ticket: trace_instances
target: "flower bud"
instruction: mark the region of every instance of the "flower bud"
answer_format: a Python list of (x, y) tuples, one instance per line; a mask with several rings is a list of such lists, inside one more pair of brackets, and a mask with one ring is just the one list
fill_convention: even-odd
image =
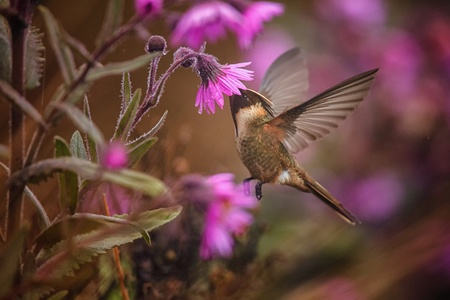
[[(175, 51), (174, 56), (174, 61), (176, 61), (182, 59), (188, 55), (194, 53), (195, 53), (192, 49), (185, 47), (180, 47), (179, 49)], [(191, 58), (188, 58), (183, 62), (181, 64), (183, 67), (188, 68), (192, 66), (195, 62), (196, 61), (194, 57), (189, 57)]]
[(145, 51), (150, 54), (151, 54), (155, 52), (162, 52), (163, 56), (164, 55), (168, 52), (166, 51), (167, 45), (166, 41), (162, 36), (156, 35), (154, 35), (149, 38), (145, 47)]

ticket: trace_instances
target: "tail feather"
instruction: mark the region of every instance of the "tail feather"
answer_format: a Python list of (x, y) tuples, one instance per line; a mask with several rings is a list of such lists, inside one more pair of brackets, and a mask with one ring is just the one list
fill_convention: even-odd
[(304, 184), (310, 189), (310, 191), (327, 205), (335, 210), (339, 216), (347, 222), (352, 225), (356, 225), (362, 223), (349, 211), (329, 192), (321, 185), (312, 178), (307, 178), (309, 179), (304, 180)]

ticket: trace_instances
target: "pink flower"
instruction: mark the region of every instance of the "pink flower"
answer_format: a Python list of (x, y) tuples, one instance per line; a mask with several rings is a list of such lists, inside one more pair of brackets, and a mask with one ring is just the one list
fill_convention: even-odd
[(128, 161), (127, 148), (122, 144), (117, 142), (113, 142), (108, 145), (104, 147), (100, 154), (100, 164), (105, 168), (114, 170), (119, 169), (126, 167)]
[(248, 5), (243, 11), (243, 18), (242, 29), (237, 35), (238, 41), (241, 48), (247, 48), (250, 46), (256, 35), (260, 33), (263, 29), (263, 23), (271, 20), (273, 17), (278, 16), (284, 13), (284, 6), (279, 3), (270, 2), (266, 1), (260, 1), (258, 2), (254, 2)]
[(215, 103), (223, 110), (224, 100), (223, 93), (229, 96), (233, 94), (241, 95), (239, 88), (245, 91), (246, 87), (241, 81), (242, 80), (249, 81), (253, 79), (253, 72), (242, 68), (249, 65), (250, 62), (220, 65), (215, 57), (207, 54), (200, 54), (194, 67), (201, 78), (201, 83), (196, 98), (195, 106), (198, 107), (200, 114), (205, 109), (209, 113), (215, 113)]
[(162, 0), (135, 0), (135, 10), (138, 15), (142, 17), (149, 15), (153, 14), (152, 15), (160, 13), (162, 9), (163, 4)]
[(242, 234), (245, 230), (253, 221), (253, 216), (246, 210), (256, 207), (258, 202), (255, 198), (245, 195), (241, 186), (235, 186), (232, 174), (223, 173), (212, 176), (206, 180), (207, 184), (211, 186), (213, 198), (209, 202), (207, 210), (205, 225), (200, 248), (200, 256), (204, 259), (208, 259), (217, 256), (228, 257), (232, 254), (234, 242), (233, 235)]
[(219, 1), (202, 2), (194, 6), (184, 13), (177, 22), (171, 37), (171, 42), (175, 45), (185, 44), (190, 47), (197, 48), (207, 40), (214, 42), (223, 37), (226, 33), (225, 29), (228, 28), (234, 31), (238, 30), (240, 28), (241, 16), (239, 12), (233, 7), (227, 3)]

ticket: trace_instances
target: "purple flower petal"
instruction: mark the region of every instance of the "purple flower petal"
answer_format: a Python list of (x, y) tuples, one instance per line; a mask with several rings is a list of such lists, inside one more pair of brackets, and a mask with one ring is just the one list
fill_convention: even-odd
[(235, 8), (227, 3), (219, 1), (211, 1), (198, 4), (185, 12), (176, 25), (171, 37), (171, 42), (175, 45), (185, 44), (193, 48), (198, 48), (205, 40), (214, 41), (225, 36), (226, 31), (225, 28), (233, 29), (239, 27), (241, 22), (241, 15)]
[(210, 185), (213, 192), (214, 197), (209, 203), (206, 216), (205, 227), (202, 238), (200, 250), (200, 254), (202, 258), (207, 259), (217, 256), (222, 256), (227, 257), (231, 255), (234, 243), (233, 235), (242, 233), (253, 221), (253, 216), (245, 209), (255, 207), (258, 203), (256, 199), (244, 194), (241, 185), (236, 186), (233, 181), (233, 175), (228, 173), (213, 175), (206, 179), (206, 183)]

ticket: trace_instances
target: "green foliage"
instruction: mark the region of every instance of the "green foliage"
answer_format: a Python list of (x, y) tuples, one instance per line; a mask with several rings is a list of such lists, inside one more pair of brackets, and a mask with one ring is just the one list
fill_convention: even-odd
[(43, 118), (39, 112), (34, 108), (34, 106), (23, 97), (6, 81), (0, 80), (0, 92), (8, 99), (17, 106), (29, 117), (35, 121), (43, 127), (47, 127), (45, 122)]
[(72, 51), (70, 47), (66, 42), (61, 31), (60, 27), (58, 23), (50, 12), (47, 8), (41, 5), (39, 8), (45, 23), (47, 31), (51, 46), (55, 55), (61, 72), (66, 85), (70, 85), (75, 77), (76, 71), (76, 67), (74, 57)]
[(91, 261), (94, 257), (107, 251), (114, 247), (129, 243), (145, 234), (148, 238), (148, 232), (172, 220), (181, 212), (181, 206), (173, 206), (175, 207), (163, 208), (139, 213), (131, 216), (123, 215), (112, 217), (108, 217), (90, 214), (77, 214), (68, 217), (54, 224), (45, 231), (37, 238), (36, 243), (37, 270), (36, 277), (40, 280), (47, 282), (60, 279), (66, 276), (74, 276), (76, 271), (82, 265)]
[[(89, 159), (90, 161), (97, 162), (98, 160), (98, 146), (96, 142), (91, 136), (86, 133), (85, 134), (86, 138), (88, 147), (87, 147)], [(84, 113), (86, 117), (91, 122), (93, 122), (91, 117), (90, 108), (87, 96), (86, 97), (85, 95), (83, 105), (84, 103)]]
[(81, 135), (79, 131), (77, 129), (73, 134), (70, 141), (70, 151), (71, 155), (66, 155), (69, 156), (73, 156), (77, 157), (81, 159), (87, 160), (88, 158), (87, 152)]
[[(78, 196), (79, 188), (78, 177), (76, 173), (68, 171), (65, 171), (58, 173), (59, 187), (60, 192), (59, 197), (60, 206), (63, 211), (68, 210), (70, 214), (74, 214), (78, 203)], [(71, 156), (71, 151), (66, 141), (60, 137), (56, 136), (54, 139), (55, 145), (55, 158)], [(80, 134), (76, 135), (77, 131), (73, 135), (71, 142), (71, 146), (74, 139), (74, 137)], [(74, 148), (79, 149), (80, 147), (75, 146), (79, 143), (74, 142)]]
[(131, 102), (127, 106), (123, 114), (121, 114), (118, 120), (115, 132), (113, 138), (115, 140), (119, 140), (119, 139), (123, 142), (125, 142), (130, 133), (130, 129), (132, 128), (132, 124), (137, 110), (140, 103), (141, 94), (141, 90), (137, 89), (132, 98)]
[(40, 33), (38, 28), (32, 27), (29, 31), (27, 36), (25, 58), (26, 67), (25, 82), (25, 87), (29, 89), (39, 86), (43, 71), (43, 65), (45, 60), (42, 56), (42, 54), (45, 49), (42, 42), (43, 33)]
[(106, 11), (105, 18), (104, 18), (102, 27), (98, 36), (96, 40), (96, 45), (99, 46), (109, 38), (120, 26), (122, 22), (123, 16), (124, 0), (111, 0), (108, 4)]
[(113, 171), (104, 169), (98, 165), (89, 161), (75, 157), (61, 157), (59, 158), (42, 160), (24, 169), (20, 172), (12, 176), (11, 181), (17, 184), (21, 182), (32, 182), (36, 183), (46, 178), (56, 172), (60, 172), (64, 170), (75, 172), (80, 176), (80, 178), (94, 181), (107, 182), (119, 185), (123, 187), (142, 192), (146, 195), (153, 197), (157, 197), (166, 191), (166, 187), (160, 180), (156, 178), (141, 172), (128, 169), (124, 169)]
[(138, 144), (131, 149), (128, 154), (129, 157), (128, 166), (131, 167), (135, 166), (140, 160), (156, 142), (158, 139), (155, 137), (149, 137)]
[(2, 270), (0, 273), (0, 297), (4, 297), (8, 292), (14, 283), (14, 279), (18, 270), (20, 255), (22, 251), (25, 240), (28, 231), (26, 228), (22, 228), (16, 232), (16, 233), (9, 241), (5, 246), (4, 244), (0, 252), (0, 265), (2, 266)]
[(86, 79), (88, 81), (94, 81), (103, 78), (107, 76), (117, 75), (121, 75), (122, 73), (132, 71), (140, 68), (147, 65), (156, 57), (160, 56), (162, 52), (157, 52), (149, 54), (145, 54), (129, 60), (128, 61), (109, 63), (103, 66), (99, 66), (95, 67), (92, 71), (90, 71)]

